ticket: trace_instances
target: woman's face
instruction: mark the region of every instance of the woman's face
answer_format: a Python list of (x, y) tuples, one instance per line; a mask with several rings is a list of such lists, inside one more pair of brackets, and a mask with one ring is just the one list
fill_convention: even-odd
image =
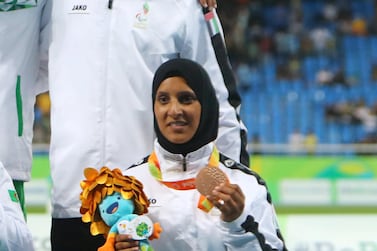
[(154, 112), (158, 126), (163, 136), (172, 143), (179, 144), (188, 142), (194, 135), (198, 128), (200, 122), (201, 106), (193, 90), (187, 85), (185, 80), (181, 77), (171, 77), (166, 79), (162, 82), (157, 90), (156, 97), (154, 104)]

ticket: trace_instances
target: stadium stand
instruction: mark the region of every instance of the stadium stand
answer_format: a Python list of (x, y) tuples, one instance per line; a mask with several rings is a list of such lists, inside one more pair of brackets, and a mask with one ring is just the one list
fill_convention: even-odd
[[(377, 36), (375, 28), (376, 1), (372, 0), (352, 1), (348, 0), (318, 1), (304, 0), (300, 1), (234, 1), (227, 4), (219, 2), (219, 14), (227, 25), (224, 25), (225, 35), (231, 61), (239, 79), (243, 78), (243, 83), (240, 87), (243, 101), (242, 116), (249, 131), (249, 141), (253, 135), (258, 135), (261, 143), (270, 144), (288, 144), (289, 135), (297, 128), (304, 135), (311, 131), (317, 138), (319, 144), (377, 143), (377, 113), (376, 109), (377, 99), (377, 82), (373, 75), (372, 70), (377, 63)], [(339, 107), (343, 109), (340, 115), (341, 119), (331, 119), (327, 113), (333, 107)], [(319, 82), (318, 76), (321, 71), (329, 73), (328, 83)], [(363, 113), (364, 119), (355, 119), (360, 102), (364, 104)], [(242, 14), (231, 17), (225, 14), (231, 10)], [(243, 65), (243, 71), (236, 71), (241, 64), (248, 64), (248, 69)], [(244, 81), (247, 76), (250, 81)]]

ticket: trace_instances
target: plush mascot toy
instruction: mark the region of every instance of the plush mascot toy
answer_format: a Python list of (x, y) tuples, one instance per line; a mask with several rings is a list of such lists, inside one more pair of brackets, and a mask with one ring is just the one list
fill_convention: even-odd
[(111, 251), (115, 250), (114, 246), (116, 233), (131, 235), (134, 240), (139, 240), (140, 251), (154, 251), (148, 241), (159, 237), (162, 230), (158, 223), (153, 223), (147, 216), (142, 215), (148, 212), (149, 201), (143, 191), (143, 184), (132, 176), (123, 176), (120, 169), (111, 170), (106, 167), (102, 167), (100, 171), (93, 168), (85, 168), (84, 173), (86, 179), (80, 183), (82, 190), (80, 197), (82, 204), (80, 210), (83, 222), (91, 222), (90, 230), (92, 235), (102, 234), (106, 236), (106, 241), (104, 245), (97, 250), (102, 251)]

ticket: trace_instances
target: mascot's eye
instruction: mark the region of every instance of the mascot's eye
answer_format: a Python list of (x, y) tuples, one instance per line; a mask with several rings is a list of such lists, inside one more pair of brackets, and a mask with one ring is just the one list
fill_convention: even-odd
[(119, 196), (116, 198), (119, 200), (121, 200), (121, 197)]

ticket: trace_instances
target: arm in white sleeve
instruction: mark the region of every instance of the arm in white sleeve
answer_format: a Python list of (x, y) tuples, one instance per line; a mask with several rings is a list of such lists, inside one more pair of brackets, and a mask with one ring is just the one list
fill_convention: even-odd
[[(263, 183), (258, 183), (257, 188), (247, 192), (250, 194), (244, 194), (250, 199), (247, 199), (243, 213), (234, 222), (221, 222), (220, 228), (224, 235), (224, 241), (228, 251), (241, 251), (260, 250), (267, 251), (274, 250), (285, 251), (287, 250), (277, 222), (277, 217), (269, 195), (263, 181)], [(252, 193), (257, 196), (250, 195)]]
[(6, 171), (1, 162), (0, 163), (0, 250), (5, 251), (9, 250), (10, 251), (17, 250), (34, 251), (32, 236), (25, 221), (23, 213), (19, 203), (18, 197), (9, 174)]
[[(242, 124), (238, 119), (236, 109), (232, 107), (228, 100), (228, 91), (226, 86), (211, 42), (211, 38), (200, 5), (194, 0), (190, 0), (186, 2), (188, 4), (186, 28), (184, 45), (181, 52), (181, 57), (191, 59), (198, 62), (205, 68), (209, 75), (216, 92), (220, 107), (219, 128), (219, 132), (216, 144), (219, 150), (232, 159), (239, 161), (241, 152), (241, 138), (240, 134), (241, 128), (244, 128)], [(222, 33), (221, 23), (218, 23), (218, 26)]]

